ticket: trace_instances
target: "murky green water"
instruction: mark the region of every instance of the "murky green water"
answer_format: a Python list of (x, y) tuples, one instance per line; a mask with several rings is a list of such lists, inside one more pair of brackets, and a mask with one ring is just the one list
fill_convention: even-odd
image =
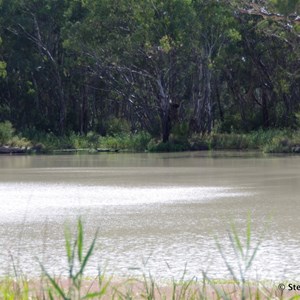
[(66, 272), (63, 230), (65, 223), (74, 226), (79, 215), (85, 222), (87, 244), (98, 227), (100, 232), (95, 254), (88, 268), (88, 274), (96, 274), (99, 266), (116, 275), (140, 275), (148, 270), (158, 278), (180, 277), (186, 266), (188, 276), (201, 276), (201, 270), (207, 271), (211, 277), (220, 278), (228, 277), (228, 273), (216, 246), (216, 239), (220, 241), (230, 263), (235, 264), (236, 260), (226, 234), (232, 221), (243, 235), (248, 213), (252, 216), (252, 228), (254, 241), (262, 238), (263, 242), (251, 271), (250, 277), (277, 279), (287, 278), (295, 280), (300, 279), (300, 156), (266, 156), (256, 153), (218, 152), (214, 154), (203, 152), (173, 154), (117, 154), (50, 156), (0, 156), (0, 253), (1, 273), (12, 272), (12, 260), (24, 273), (35, 276), (41, 273), (37, 258), (52, 272), (59, 274)]

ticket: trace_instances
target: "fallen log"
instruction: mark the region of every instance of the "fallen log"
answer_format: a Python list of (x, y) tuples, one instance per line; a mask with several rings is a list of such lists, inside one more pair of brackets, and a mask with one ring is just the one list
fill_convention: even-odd
[(118, 152), (121, 150), (117, 149), (107, 149), (97, 148), (97, 150), (96, 148), (97, 152)]
[(25, 148), (14, 147), (4, 146), (0, 146), (0, 154), (17, 154), (26, 153), (27, 151), (27, 149)]
[(53, 152), (57, 153), (61, 152), (59, 153), (72, 153), (81, 152), (85, 151), (88, 152), (91, 150), (88, 148), (81, 148), (75, 149), (77, 148), (73, 148), (69, 149), (57, 149), (53, 150)]

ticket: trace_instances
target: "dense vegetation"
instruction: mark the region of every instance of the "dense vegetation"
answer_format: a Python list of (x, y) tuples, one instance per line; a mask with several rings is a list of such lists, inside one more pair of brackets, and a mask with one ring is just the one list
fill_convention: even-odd
[(136, 133), (142, 134), (142, 142), (150, 141), (148, 137), (160, 139), (167, 145), (171, 137), (191, 137), (195, 134), (200, 135), (227, 133), (246, 133), (264, 129), (298, 129), (300, 113), (300, 33), (299, 0), (258, 0), (254, 1), (216, 0), (100, 0), (0, 0), (0, 122), (10, 121), (15, 129), (30, 139), (36, 140), (41, 136), (56, 137), (84, 135), (99, 136), (132, 136)]

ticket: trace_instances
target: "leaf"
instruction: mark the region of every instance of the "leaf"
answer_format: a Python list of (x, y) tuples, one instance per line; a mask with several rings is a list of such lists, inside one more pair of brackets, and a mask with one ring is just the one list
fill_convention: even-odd
[(67, 298), (63, 291), (59, 286), (55, 280), (50, 275), (45, 269), (43, 265), (40, 263), (39, 263), (41, 267), (43, 272), (45, 273), (46, 277), (47, 277), (54, 288), (58, 293), (64, 300), (69, 300), (68, 296)]
[(101, 298), (99, 297), (101, 297), (105, 294), (110, 283), (110, 281), (108, 281), (100, 291), (101, 292), (90, 293), (84, 296), (82, 299), (89, 299), (97, 297)]
[(83, 244), (83, 228), (81, 219), (79, 217), (78, 224), (78, 237), (77, 239), (78, 257), (80, 263), (82, 260)]
[(65, 232), (65, 244), (67, 256), (68, 262), (70, 266), (72, 258), (71, 241), (71, 235), (69, 229), (66, 229)]
[(97, 233), (96, 233), (92, 243), (85, 257), (84, 258), (79, 271), (74, 278), (75, 281), (80, 275), (82, 275), (86, 265), (88, 261), (88, 260), (92, 254), (95, 244), (97, 237)]

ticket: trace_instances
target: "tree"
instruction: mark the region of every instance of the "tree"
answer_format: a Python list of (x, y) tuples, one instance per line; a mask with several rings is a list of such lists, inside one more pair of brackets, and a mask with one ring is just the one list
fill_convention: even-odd
[[(171, 128), (170, 112), (172, 107), (178, 107), (183, 93), (182, 89), (184, 61), (179, 55), (183, 47), (182, 40), (187, 30), (188, 8), (187, 2), (175, 0), (168, 1), (131, 1), (130, 3), (122, 1), (104, 1), (100, 3), (93, 1), (88, 1), (85, 7), (89, 10), (89, 14), (84, 23), (75, 25), (80, 33), (77, 37), (76, 42), (80, 41), (81, 54), (91, 59), (89, 67), (103, 79), (114, 95), (119, 97), (131, 107), (133, 112), (138, 115), (140, 124), (150, 130), (157, 117), (160, 119), (163, 142), (168, 141)], [(97, 31), (90, 31), (92, 23), (93, 28), (97, 27)]]
[[(13, 1), (8, 1), (4, 0), (2, 4), (2, 13), (6, 16), (5, 25), (6, 31), (10, 34), (9, 38), (15, 51), (17, 50), (16, 46), (19, 45), (19, 53), (23, 52), (26, 56), (25, 61), (28, 61), (30, 70), (25, 70), (29, 76), (27, 81), (32, 83), (29, 84), (36, 87), (30, 90), (36, 96), (38, 104), (43, 96), (43, 91), (41, 76), (46, 76), (50, 83), (50, 87), (53, 93), (48, 93), (58, 102), (50, 103), (48, 96), (47, 94), (47, 107), (53, 104), (55, 108), (58, 108), (59, 114), (59, 130), (62, 135), (65, 130), (66, 108), (66, 102), (64, 90), (64, 78), (63, 67), (64, 53), (62, 47), (62, 38), (61, 33), (63, 25), (64, 19), (65, 2), (60, 0), (51, 1), (47, 0), (40, 1), (32, 0), (21, 1), (17, 0)], [(22, 68), (23, 61), (16, 61), (20, 65), (16, 68)], [(20, 72), (24, 72), (24, 70), (19, 69)]]
[(214, 73), (214, 65), (222, 50), (230, 40), (239, 40), (240, 38), (239, 32), (236, 29), (236, 22), (234, 18), (233, 13), (225, 2), (221, 1), (215, 1), (196, 0), (192, 1), (195, 13), (195, 31), (194, 35), (195, 39), (194, 44), (194, 61), (196, 68), (196, 73), (193, 91), (194, 107), (194, 117), (196, 130), (202, 132), (211, 132), (213, 125), (213, 115), (214, 105), (212, 97), (212, 85)]

